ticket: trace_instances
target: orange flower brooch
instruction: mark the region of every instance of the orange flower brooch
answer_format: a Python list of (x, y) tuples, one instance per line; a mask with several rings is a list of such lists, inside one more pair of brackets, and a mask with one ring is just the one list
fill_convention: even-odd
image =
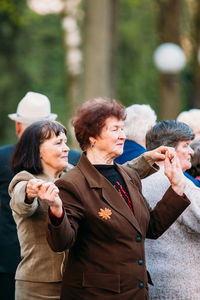
[(110, 217), (112, 213), (112, 211), (110, 209), (106, 208), (104, 209), (100, 208), (100, 212), (99, 210), (98, 214), (102, 219), (106, 220), (110, 219)]

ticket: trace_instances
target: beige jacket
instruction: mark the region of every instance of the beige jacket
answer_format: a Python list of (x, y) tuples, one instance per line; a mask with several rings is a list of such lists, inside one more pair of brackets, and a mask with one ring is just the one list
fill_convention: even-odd
[(32, 204), (25, 203), (25, 192), (27, 181), (33, 178), (39, 178), (48, 181), (54, 181), (54, 178), (51, 178), (46, 175), (41, 175), (35, 176), (25, 171), (20, 172), (14, 177), (9, 186), (9, 193), (11, 197), (10, 205), (13, 212), (13, 216), (17, 225), (17, 229), (21, 250), (21, 257), (22, 259), (18, 266), (16, 273), (16, 280), (22, 280), (36, 282), (60, 282), (62, 279), (62, 271), (66, 255), (65, 252), (56, 253), (51, 250), (46, 240), (46, 222), (48, 210), (48, 205), (43, 201), (37, 198), (35, 198)]

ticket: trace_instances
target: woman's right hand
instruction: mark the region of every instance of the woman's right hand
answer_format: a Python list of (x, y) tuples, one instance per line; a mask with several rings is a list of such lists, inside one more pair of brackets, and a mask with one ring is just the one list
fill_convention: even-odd
[(32, 203), (35, 197), (38, 197), (38, 193), (39, 189), (44, 181), (40, 179), (30, 179), (27, 184), (26, 189), (26, 202), (28, 203)]
[(50, 207), (51, 211), (55, 216), (59, 218), (62, 214), (63, 213), (62, 202), (58, 194), (59, 192), (59, 190), (55, 184), (51, 182), (43, 182), (40, 187), (38, 191), (38, 197), (47, 203)]

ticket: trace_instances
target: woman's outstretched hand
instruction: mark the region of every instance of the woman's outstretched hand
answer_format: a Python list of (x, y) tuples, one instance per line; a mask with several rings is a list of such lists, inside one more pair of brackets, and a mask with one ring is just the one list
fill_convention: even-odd
[(171, 147), (161, 146), (153, 150), (145, 152), (144, 154), (143, 152), (143, 155), (147, 161), (151, 162), (164, 161), (165, 159), (165, 155), (167, 151), (170, 154), (168, 155), (173, 155), (175, 153), (175, 149)]
[(27, 184), (26, 189), (26, 195), (27, 201), (25, 202), (30, 203), (32, 203), (35, 197), (38, 197), (38, 192), (41, 185), (44, 181), (40, 179), (30, 179)]
[(46, 202), (50, 207), (52, 212), (56, 217), (60, 217), (62, 215), (63, 211), (62, 206), (62, 202), (58, 194), (59, 194), (59, 190), (54, 183), (50, 182), (46, 182), (42, 180), (38, 179), (32, 179), (28, 181), (26, 191), (27, 197), (30, 202), (36, 197), (38, 197), (42, 200)]
[(40, 187), (38, 193), (39, 198), (45, 201), (50, 207), (51, 211), (56, 217), (60, 217), (62, 215), (63, 211), (62, 206), (62, 202), (58, 194), (59, 194), (59, 190), (54, 183), (50, 182), (44, 182)]
[(175, 151), (169, 151), (171, 152), (166, 151), (165, 155), (164, 166), (165, 170), (165, 174), (168, 178), (171, 184), (172, 188), (178, 195), (182, 196), (184, 193), (185, 188), (186, 184), (186, 179), (180, 166), (180, 164), (179, 160), (176, 155)]

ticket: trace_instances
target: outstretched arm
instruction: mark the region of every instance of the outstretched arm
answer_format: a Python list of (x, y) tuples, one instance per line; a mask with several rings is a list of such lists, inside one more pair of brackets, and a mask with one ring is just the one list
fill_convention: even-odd
[(125, 165), (132, 169), (134, 169), (138, 174), (141, 179), (142, 179), (158, 171), (159, 170), (159, 166), (155, 163), (158, 161), (161, 161), (165, 159), (165, 154), (167, 150), (170, 153), (174, 153), (174, 148), (162, 146), (150, 151), (148, 151), (144, 153), (137, 158), (133, 159), (132, 161), (128, 161), (128, 162), (123, 165)]

